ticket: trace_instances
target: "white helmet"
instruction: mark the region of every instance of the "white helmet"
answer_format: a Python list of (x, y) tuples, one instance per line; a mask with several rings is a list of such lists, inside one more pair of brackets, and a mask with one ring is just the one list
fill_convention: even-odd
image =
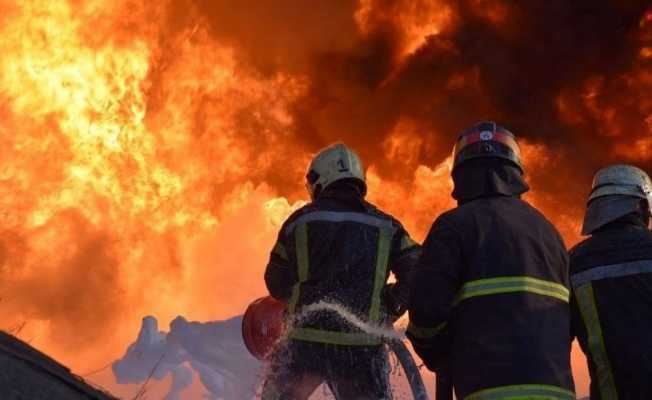
[(321, 150), (310, 163), (306, 177), (307, 181), (306, 186), (313, 200), (326, 188), (334, 182), (344, 179), (353, 179), (359, 182), (361, 185), (363, 195), (366, 194), (366, 187), (365, 176), (362, 164), (358, 155), (342, 143), (337, 143)]
[(636, 167), (628, 165), (614, 165), (599, 170), (594, 177), (591, 194), (588, 201), (588, 209), (584, 221), (582, 233), (586, 235), (615, 220), (640, 209), (640, 200), (647, 200), (648, 214), (652, 206), (652, 182), (647, 174), (642, 170)]

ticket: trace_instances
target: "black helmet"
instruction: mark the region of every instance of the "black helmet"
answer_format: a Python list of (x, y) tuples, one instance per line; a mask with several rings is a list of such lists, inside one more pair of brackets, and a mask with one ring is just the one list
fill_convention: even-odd
[(489, 121), (487, 122), (481, 122), (461, 133), (455, 145), (453, 155), (453, 170), (466, 161), (471, 159), (489, 157), (506, 159), (512, 162), (523, 174), (523, 168), (520, 155), (520, 149), (513, 134), (505, 128), (493, 122)]

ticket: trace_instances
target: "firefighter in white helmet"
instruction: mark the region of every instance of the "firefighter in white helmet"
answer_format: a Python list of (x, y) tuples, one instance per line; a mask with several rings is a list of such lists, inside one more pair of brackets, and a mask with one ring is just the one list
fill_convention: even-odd
[[(388, 381), (387, 357), (380, 338), (365, 332), (333, 310), (332, 304), (362, 319), (365, 324), (375, 325), (390, 324), (405, 312), (407, 299), (407, 280), (420, 249), (397, 220), (365, 201), (367, 188), (362, 164), (357, 154), (343, 144), (336, 144), (320, 151), (308, 167), (306, 185), (312, 201), (291, 215), (282, 227), (265, 273), (265, 280), (271, 296), (288, 304), (288, 340), (280, 343), (272, 354), (269, 374), (263, 388), (263, 399), (307, 399), (319, 384), (326, 382), (337, 399), (386, 399), (391, 397)], [(306, 312), (306, 307), (326, 303), (331, 305), (314, 312)], [(396, 277), (396, 284), (386, 284), (391, 271)]]
[(603, 400), (622, 399), (652, 399), (652, 310), (652, 233), (649, 228), (652, 182), (647, 174), (637, 167), (626, 165), (613, 165), (598, 171), (594, 179), (583, 226), (582, 233), (591, 236), (570, 251), (571, 279), (573, 290), (572, 303), (573, 329), (588, 360), (591, 379), (591, 399)]

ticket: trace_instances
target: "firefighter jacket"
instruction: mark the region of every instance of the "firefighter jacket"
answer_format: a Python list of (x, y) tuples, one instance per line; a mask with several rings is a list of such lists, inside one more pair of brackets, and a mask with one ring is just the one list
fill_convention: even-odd
[[(484, 194), (474, 190), (468, 198), (458, 190), (460, 206), (441, 215), (434, 223), (423, 246), (423, 253), (414, 273), (409, 302), (410, 323), (407, 334), (417, 352), (430, 370), (450, 373), (458, 399), (473, 400), (515, 398), (575, 399), (570, 363), (570, 324), (568, 256), (563, 241), (555, 228), (536, 210), (517, 196), (526, 188), (515, 168), (497, 163), (489, 176), (503, 181), (486, 184)], [(514, 193), (508, 193), (509, 181), (517, 182)]]
[(591, 378), (591, 399), (604, 400), (620, 400), (652, 399), (652, 234), (640, 219), (630, 215), (598, 230), (589, 238), (570, 251), (571, 279), (573, 290), (572, 303), (573, 327), (582, 348), (588, 359)]
[[(288, 309), (293, 325), (289, 332), (289, 338), (303, 341), (352, 346), (381, 344), (381, 339), (364, 332), (352, 323), (351, 318), (376, 325), (386, 322), (392, 322), (405, 312), (407, 303), (408, 277), (418, 257), (420, 249), (397, 220), (365, 201), (359, 193), (351, 188), (334, 184), (335, 188), (326, 191), (315, 200), (297, 211), (283, 224), (266, 270), (265, 279), (270, 294), (276, 298), (288, 302)], [(349, 314), (349, 321), (333, 309), (332, 304)], [(396, 283), (388, 286), (387, 281), (391, 271), (395, 275)], [(312, 311), (305, 308), (312, 304)]]

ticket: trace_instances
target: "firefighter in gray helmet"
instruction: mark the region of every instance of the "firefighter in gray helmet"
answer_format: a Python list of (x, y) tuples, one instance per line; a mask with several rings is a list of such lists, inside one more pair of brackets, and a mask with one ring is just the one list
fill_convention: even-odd
[(582, 233), (591, 236), (573, 248), (570, 253), (572, 292), (572, 321), (573, 331), (587, 357), (591, 379), (591, 399), (608, 400), (652, 399), (652, 295), (652, 233), (649, 228), (652, 181), (647, 174), (639, 168), (627, 165), (613, 165), (598, 171), (594, 179), (583, 226)]
[[(337, 399), (391, 399), (388, 380), (387, 355), (379, 338), (364, 332), (328, 307), (316, 312), (305, 312), (307, 306), (328, 303), (343, 307), (372, 325), (391, 324), (406, 311), (408, 277), (420, 251), (420, 247), (410, 237), (400, 223), (365, 200), (367, 188), (362, 164), (358, 156), (344, 144), (336, 144), (320, 151), (310, 164), (306, 177), (306, 186), (312, 201), (291, 215), (282, 226), (265, 273), (267, 288), (273, 297), (288, 304), (288, 340), (279, 344), (272, 354), (269, 374), (263, 388), (262, 399), (307, 399), (317, 386), (325, 382)], [(396, 284), (386, 284), (390, 271), (396, 278)]]

